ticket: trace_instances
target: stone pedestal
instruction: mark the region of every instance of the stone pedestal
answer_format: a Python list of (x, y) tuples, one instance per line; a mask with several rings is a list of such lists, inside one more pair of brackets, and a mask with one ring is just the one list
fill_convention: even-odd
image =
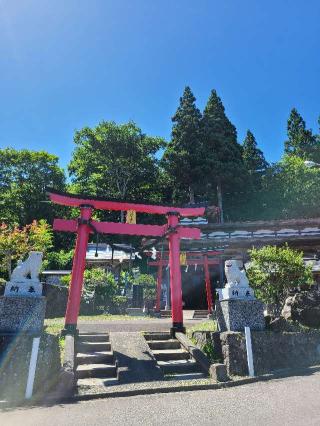
[(2, 296), (0, 299), (0, 334), (12, 333), (12, 334), (20, 332), (34, 334), (40, 334), (42, 331), (45, 314), (46, 302), (46, 298), (42, 296), (38, 297), (30, 297), (18, 296), (12, 297)]
[(250, 300), (238, 299), (229, 299), (227, 300), (223, 300), (217, 301), (216, 306), (217, 321), (221, 332), (228, 331), (244, 331), (244, 327), (250, 327), (251, 330), (264, 330), (265, 326), (265, 322), (263, 312), (263, 302), (254, 299)]
[(6, 283), (4, 296), (13, 297), (21, 296), (30, 297), (40, 297), (42, 294), (42, 289), (43, 291), (42, 285), (39, 280), (26, 279), (21, 281), (13, 282), (10, 281)]

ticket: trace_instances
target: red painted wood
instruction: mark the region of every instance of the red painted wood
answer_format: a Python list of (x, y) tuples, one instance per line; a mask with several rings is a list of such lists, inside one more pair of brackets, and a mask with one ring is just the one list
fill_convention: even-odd
[[(168, 235), (169, 243), (169, 249), (170, 279), (171, 301), (172, 318), (173, 328), (177, 327), (182, 329), (183, 325), (182, 293), (181, 275), (180, 262), (180, 237), (178, 233), (172, 233)], [(168, 215), (168, 225), (172, 228), (178, 226), (179, 218), (175, 215)]]
[[(202, 256), (206, 254), (209, 256), (217, 256), (222, 254), (222, 251), (215, 251), (211, 250), (205, 251), (201, 250), (203, 251), (186, 251), (187, 257), (200, 256)], [(169, 255), (169, 251), (165, 250), (167, 251), (162, 251), (162, 258), (164, 258), (164, 256), (168, 256)], [(152, 252), (150, 250), (149, 254), (151, 255)], [(145, 251), (146, 253), (148, 252), (146, 251)], [(190, 228), (193, 229), (195, 228)]]
[[(166, 267), (169, 263), (169, 259), (165, 259), (160, 262), (161, 261), (148, 261), (148, 266), (158, 266), (161, 264)], [(203, 259), (187, 259), (187, 265), (189, 266), (193, 265), (197, 265), (201, 266), (205, 264), (204, 263)], [(219, 259), (208, 259), (208, 265), (219, 265)]]
[[(109, 222), (99, 222), (92, 220), (91, 223), (94, 228), (100, 233), (111, 234), (118, 234), (148, 236), (163, 237), (167, 231), (167, 225), (154, 225), (132, 224)], [(76, 232), (78, 224), (79, 223), (75, 220), (54, 219), (53, 229), (56, 231), (71, 232)], [(195, 228), (178, 227), (177, 232), (181, 238), (200, 239), (200, 229)], [(89, 232), (94, 233), (92, 227)]]
[[(81, 211), (80, 219), (91, 223), (83, 223), (73, 220), (55, 219), (54, 224), (54, 230), (66, 232), (77, 232), (77, 239), (72, 271), (72, 275), (66, 315), (66, 326), (76, 327), (80, 304), (87, 245), (90, 233), (96, 232), (101, 233), (151, 236), (160, 237), (167, 236), (169, 243), (170, 282), (171, 292), (171, 301), (173, 328), (178, 331), (183, 331), (182, 293), (180, 261), (180, 238), (200, 239), (200, 230), (196, 228), (188, 228), (179, 226), (179, 217), (200, 216), (204, 214), (205, 208), (180, 208), (108, 201), (87, 199), (74, 197), (70, 194), (63, 194), (50, 191), (49, 196), (51, 201), (58, 204), (74, 207), (80, 207)], [(168, 218), (168, 224), (162, 226), (90, 221), (93, 208), (107, 210), (127, 211), (132, 210), (153, 214), (166, 214)], [(158, 289), (157, 302), (159, 307), (159, 293)]]
[(89, 199), (85, 198), (78, 198), (70, 194), (63, 194), (50, 191), (48, 194), (51, 201), (57, 204), (74, 207), (79, 207), (82, 205), (89, 205), (96, 209), (109, 210), (122, 211), (135, 210), (136, 212), (140, 212), (154, 214), (167, 214), (170, 212), (178, 212), (183, 217), (202, 216), (206, 209), (202, 207), (190, 208), (182, 208), (165, 206), (151, 205), (110, 201)]
[(208, 310), (210, 312), (212, 312), (212, 295), (211, 288), (210, 275), (209, 270), (208, 259), (207, 255), (204, 255), (204, 267), (205, 279), (206, 291)]
[(96, 230), (100, 233), (111, 234), (132, 235), (151, 236), (160, 237), (165, 235), (166, 229), (166, 225), (158, 226), (160, 225), (154, 225), (132, 224), (113, 222), (100, 222), (92, 221), (92, 224)]
[(76, 232), (77, 230), (78, 225), (78, 221), (76, 220), (55, 219), (54, 219), (53, 225), (53, 229), (54, 231), (69, 232)]
[[(79, 224), (77, 231), (77, 238), (73, 262), (71, 280), (69, 291), (65, 320), (66, 328), (73, 326), (76, 328), (80, 305), (85, 267), (86, 253), (90, 229), (87, 224)], [(91, 218), (92, 210), (90, 207), (81, 208), (81, 219), (88, 220)]]

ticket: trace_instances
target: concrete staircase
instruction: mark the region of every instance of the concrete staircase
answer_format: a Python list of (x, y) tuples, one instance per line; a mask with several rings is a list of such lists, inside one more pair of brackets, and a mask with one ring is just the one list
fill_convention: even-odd
[(172, 314), (172, 311), (170, 310), (161, 310), (160, 313), (161, 318), (170, 318)]
[(195, 310), (193, 315), (193, 319), (207, 319), (209, 317), (209, 313), (208, 310)]
[(144, 336), (158, 364), (167, 378), (171, 378), (177, 380), (199, 379), (207, 377), (203, 372), (199, 364), (192, 358), (190, 354), (181, 344), (176, 338), (172, 339), (169, 332), (151, 332), (149, 333), (145, 333)]
[(100, 384), (102, 380), (104, 385), (113, 384), (117, 383), (117, 367), (108, 334), (80, 334), (77, 341), (76, 368), (77, 387), (91, 387)]

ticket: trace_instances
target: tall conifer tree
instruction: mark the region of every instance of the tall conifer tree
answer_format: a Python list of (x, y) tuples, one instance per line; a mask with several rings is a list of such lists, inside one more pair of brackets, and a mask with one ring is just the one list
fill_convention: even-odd
[(294, 155), (306, 160), (320, 161), (320, 149), (319, 144), (316, 137), (312, 133), (311, 129), (306, 129), (306, 124), (302, 117), (297, 110), (293, 108), (288, 119), (287, 126), (287, 131), (288, 139), (285, 143), (285, 153), (290, 155)]
[(246, 174), (242, 157), (242, 148), (237, 142), (237, 133), (235, 127), (226, 116), (224, 107), (221, 100), (215, 90), (212, 90), (206, 106), (203, 113), (202, 124), (203, 171), (208, 188), (213, 185), (216, 185), (217, 193), (218, 205), (221, 211), (221, 219), (223, 222), (223, 216), (222, 193), (226, 186), (234, 190), (241, 181), (243, 176)]
[(170, 176), (172, 177), (176, 190), (179, 190), (188, 195), (189, 201), (193, 204), (195, 194), (201, 179), (201, 145), (200, 126), (201, 114), (195, 103), (196, 99), (191, 91), (190, 87), (186, 87), (184, 91), (183, 95), (180, 99), (180, 104), (175, 114), (172, 118), (173, 124), (171, 141), (169, 143), (163, 157), (163, 163)]
[(257, 147), (257, 143), (255, 138), (253, 134), (249, 129), (247, 132), (243, 145), (243, 150), (242, 155), (245, 166), (248, 172), (252, 175), (257, 172), (261, 172), (267, 168), (268, 164), (266, 160), (262, 151)]

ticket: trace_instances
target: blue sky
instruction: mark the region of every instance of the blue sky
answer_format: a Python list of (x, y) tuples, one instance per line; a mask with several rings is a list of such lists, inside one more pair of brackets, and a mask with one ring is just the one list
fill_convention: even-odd
[(257, 0), (5, 0), (0, 0), (0, 147), (27, 148), (37, 150), (44, 149), (59, 156), (61, 165), (66, 167), (74, 147), (72, 142), (74, 130), (86, 125), (93, 126), (103, 119), (120, 123), (133, 119), (146, 133), (170, 138), (171, 117), (175, 111), (185, 85), (190, 85), (196, 97), (199, 108), (203, 109), (211, 89), (215, 88), (223, 101), (227, 114), (238, 130), (238, 138), (241, 143), (247, 128), (251, 129), (269, 161), (277, 161), (282, 154), (286, 131), (286, 121), (291, 108), (295, 105), (313, 131), (318, 131), (317, 119), (320, 113), (320, 24), (320, 1), (282, 0), (264, 2)]

